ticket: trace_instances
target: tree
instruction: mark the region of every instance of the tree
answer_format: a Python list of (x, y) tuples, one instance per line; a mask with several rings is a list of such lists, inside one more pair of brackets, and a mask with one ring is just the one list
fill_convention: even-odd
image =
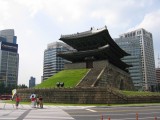
[(4, 94), (5, 90), (5, 86), (4, 82), (0, 82), (0, 94)]
[(20, 85), (22, 84), (20, 84), (16, 87), (19, 88), (29, 88), (24, 84)]

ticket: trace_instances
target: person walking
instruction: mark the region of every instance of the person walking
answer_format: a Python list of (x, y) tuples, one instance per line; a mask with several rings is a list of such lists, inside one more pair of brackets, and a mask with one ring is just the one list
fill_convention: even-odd
[(19, 105), (20, 99), (20, 98), (17, 93), (15, 98), (16, 104), (16, 108), (17, 110)]
[(37, 107), (38, 109), (40, 104), (39, 100), (39, 96), (38, 95), (36, 99)]
[(31, 98), (31, 104), (32, 108), (35, 108), (36, 106), (36, 99), (33, 95)]
[(43, 108), (43, 99), (41, 95), (39, 98), (40, 109), (41, 108)]

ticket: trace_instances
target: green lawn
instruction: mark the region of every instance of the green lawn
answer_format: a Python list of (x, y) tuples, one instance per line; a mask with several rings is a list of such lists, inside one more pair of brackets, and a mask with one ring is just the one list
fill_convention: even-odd
[[(48, 105), (48, 106), (52, 105), (57, 106), (126, 106), (126, 107), (130, 106), (134, 107), (132, 106), (140, 106), (155, 105), (160, 105), (160, 103), (143, 103), (129, 104), (71, 104), (67, 103), (69, 104), (57, 103), (45, 103), (44, 101), (44, 105)], [(6, 101), (0, 101), (3, 103), (15, 104), (15, 99), (14, 101), (8, 100), (4, 100)], [(20, 104), (25, 105), (29, 105), (32, 103), (30, 102), (20, 102)]]
[(119, 92), (127, 96), (160, 96), (160, 93), (159, 92), (155, 92), (141, 91), (121, 91)]
[(58, 87), (56, 85), (57, 82), (62, 82), (64, 83), (64, 87), (67, 88), (71, 88), (76, 86), (88, 71), (90, 69), (74, 69), (72, 70), (64, 70), (60, 72), (49, 78), (40, 84), (35, 87), (36, 88), (54, 88)]

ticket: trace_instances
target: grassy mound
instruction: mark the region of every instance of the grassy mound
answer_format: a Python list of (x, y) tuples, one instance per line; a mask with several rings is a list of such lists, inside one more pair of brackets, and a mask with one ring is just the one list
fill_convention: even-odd
[(88, 69), (75, 69), (71, 70), (64, 70), (60, 72), (49, 78), (40, 84), (34, 87), (37, 88), (53, 88), (57, 87), (56, 84), (58, 82), (62, 82), (64, 83), (64, 87), (66, 88), (69, 87), (75, 87), (80, 81), (88, 71)]
[(121, 93), (129, 97), (132, 96), (160, 96), (160, 93), (159, 92), (155, 92), (143, 91), (120, 91)]

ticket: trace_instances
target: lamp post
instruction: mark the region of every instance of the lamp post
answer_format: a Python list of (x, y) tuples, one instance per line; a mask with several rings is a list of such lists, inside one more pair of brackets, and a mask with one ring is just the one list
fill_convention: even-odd
[(56, 84), (59, 89), (60, 86), (60, 82), (57, 82)]
[(64, 87), (64, 82), (61, 82), (60, 85), (62, 87)]
[(58, 88), (60, 87), (64, 87), (64, 82), (57, 82), (56, 84)]

